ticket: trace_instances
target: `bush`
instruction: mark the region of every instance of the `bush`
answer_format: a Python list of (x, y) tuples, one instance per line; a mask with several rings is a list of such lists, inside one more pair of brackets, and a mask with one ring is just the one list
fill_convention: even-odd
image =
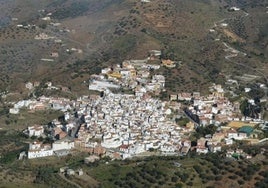
[(216, 175), (215, 180), (218, 181), (222, 179), (222, 176), (220, 175), (218, 176), (217, 177)]
[(189, 186), (193, 186), (193, 182), (188, 182), (187, 185)]
[(237, 181), (239, 185), (243, 185), (245, 182), (242, 180), (240, 179)]
[(230, 179), (234, 179), (233, 180), (237, 179), (237, 176), (235, 175), (231, 175), (227, 177)]
[(171, 179), (172, 182), (177, 182), (178, 180), (179, 179), (175, 176), (174, 175)]
[(262, 171), (258, 173), (260, 174), (258, 175), (261, 175), (263, 177), (268, 178), (268, 171)]
[(255, 183), (255, 187), (262, 188), (266, 188), (267, 186), (267, 184), (266, 183), (261, 181), (262, 182), (257, 182)]
[(211, 169), (214, 175), (218, 175), (220, 171), (216, 168), (215, 167), (211, 167), (213, 168)]
[(186, 173), (184, 173), (180, 175), (181, 180), (182, 182), (186, 182), (189, 177), (190, 176)]
[(194, 165), (193, 167), (195, 171), (199, 174), (200, 174), (204, 171), (203, 170), (199, 165)]
[(181, 183), (177, 183), (175, 186), (175, 188), (182, 188), (183, 186), (183, 184)]

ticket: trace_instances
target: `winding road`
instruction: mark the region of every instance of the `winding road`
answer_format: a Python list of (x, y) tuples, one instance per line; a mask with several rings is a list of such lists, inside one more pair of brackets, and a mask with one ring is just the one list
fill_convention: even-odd
[[(245, 63), (240, 63), (235, 60), (236, 57), (238, 57), (238, 55), (241, 55), (245, 57), (247, 54), (236, 49), (232, 47), (226, 42), (222, 41), (223, 44), (226, 48), (223, 50), (228, 53), (227, 54), (225, 57), (226, 60), (232, 63), (240, 66), (245, 68), (246, 69), (250, 70), (256, 73), (264, 79), (266, 83), (267, 86), (268, 84), (268, 79), (267, 75), (258, 69), (252, 67), (248, 65), (243, 64)], [(217, 22), (214, 22), (214, 27), (211, 29), (217, 28), (215, 27), (220, 27), (222, 23), (223, 23), (228, 20), (232, 19), (233, 17), (229, 18), (226, 18), (221, 20)], [(244, 15), (243, 17), (242, 15), (240, 19), (242, 19), (249, 16), (249, 13), (248, 13), (243, 10), (238, 10), (241, 11), (245, 14)], [(265, 93), (265, 98), (268, 99), (268, 88), (263, 88), (263, 89)], [(268, 104), (266, 101), (266, 106), (267, 108)]]
[[(246, 65), (242, 63), (236, 61), (232, 59), (236, 57), (239, 55), (246, 56), (247, 54), (236, 49), (232, 47), (226, 42), (223, 41), (222, 44), (227, 48), (223, 50), (226, 52), (228, 52), (228, 53), (225, 57), (226, 60), (230, 62), (243, 67), (257, 73), (265, 79), (267, 85), (268, 83), (268, 79), (265, 73), (248, 65)], [(229, 18), (225, 18), (217, 22), (214, 22), (214, 28), (216, 27), (220, 27), (220, 24), (228, 20), (232, 19), (233, 17)], [(249, 16), (249, 13), (248, 13), (243, 10), (238, 10), (243, 12), (244, 16), (241, 16), (240, 20), (241, 19)], [(266, 96), (267, 98), (267, 95)]]

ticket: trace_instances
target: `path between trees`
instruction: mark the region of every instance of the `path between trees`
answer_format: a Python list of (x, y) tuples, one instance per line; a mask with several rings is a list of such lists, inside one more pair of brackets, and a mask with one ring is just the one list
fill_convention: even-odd
[(73, 185), (77, 188), (83, 188), (81, 186), (74, 182), (66, 178), (64, 174), (60, 173), (59, 172), (59, 176), (64, 180)]

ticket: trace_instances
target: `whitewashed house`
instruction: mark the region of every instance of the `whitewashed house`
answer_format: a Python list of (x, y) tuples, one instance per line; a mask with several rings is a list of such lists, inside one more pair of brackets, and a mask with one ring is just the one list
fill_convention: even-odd
[(30, 137), (34, 136), (39, 137), (44, 133), (44, 129), (43, 126), (39, 126), (35, 125), (36, 126), (30, 126), (28, 127), (28, 131), (29, 137)]
[(28, 158), (30, 159), (43, 157), (52, 156), (53, 154), (53, 150), (51, 149), (51, 145), (49, 144), (46, 145), (39, 142), (33, 142), (35, 143), (30, 143), (28, 153)]
[(53, 151), (64, 150), (70, 150), (74, 148), (74, 141), (64, 140), (57, 140), (59, 141), (55, 141), (52, 145)]

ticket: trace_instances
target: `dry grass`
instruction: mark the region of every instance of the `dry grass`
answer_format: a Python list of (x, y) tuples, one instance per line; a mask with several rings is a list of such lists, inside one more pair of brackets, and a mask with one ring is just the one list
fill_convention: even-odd
[(223, 33), (228, 37), (232, 39), (231, 40), (234, 42), (238, 42), (245, 43), (246, 41), (234, 33), (230, 31), (227, 29), (223, 29)]
[(255, 127), (254, 126), (258, 124), (256, 123), (249, 123), (243, 122), (233, 121), (227, 124), (229, 125), (226, 126), (233, 128), (237, 128), (235, 129), (240, 128), (241, 128), (241, 127), (246, 125), (247, 126)]

